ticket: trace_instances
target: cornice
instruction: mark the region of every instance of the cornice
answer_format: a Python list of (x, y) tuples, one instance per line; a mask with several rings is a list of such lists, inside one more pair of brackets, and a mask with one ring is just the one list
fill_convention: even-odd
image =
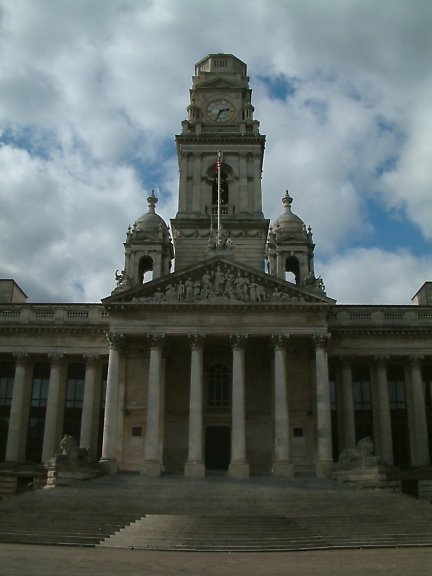
[(392, 336), (408, 338), (406, 337), (432, 337), (432, 327), (425, 327), (421, 326), (417, 327), (410, 326), (405, 328), (401, 327), (377, 327), (375, 328), (371, 326), (367, 327), (339, 328), (332, 328), (330, 325), (329, 332), (336, 338), (361, 337), (378, 337), (382, 338)]
[(232, 303), (228, 302), (212, 303), (199, 301), (197, 302), (191, 302), (169, 303), (165, 302), (157, 303), (153, 302), (149, 303), (136, 302), (116, 303), (107, 304), (105, 308), (111, 312), (118, 311), (134, 313), (138, 310), (183, 311), (193, 310), (208, 311), (215, 311), (219, 310), (227, 312), (250, 311), (278, 311), (276, 310), (309, 312), (323, 311), (327, 312), (331, 304), (310, 302), (294, 303), (287, 302), (263, 303), (258, 302), (254, 303), (246, 303), (238, 302)]
[(11, 326), (0, 326), (0, 334), (83, 334), (81, 333), (90, 334), (104, 334), (109, 324), (105, 323), (98, 326), (51, 326), (53, 325), (47, 326), (25, 324), (18, 326), (17, 325)]
[(191, 143), (202, 144), (207, 142), (212, 143), (220, 142), (222, 138), (224, 142), (245, 144), (256, 143), (264, 146), (265, 140), (265, 135), (258, 134), (223, 132), (214, 132), (216, 133), (184, 134), (176, 135), (176, 141), (182, 143)]

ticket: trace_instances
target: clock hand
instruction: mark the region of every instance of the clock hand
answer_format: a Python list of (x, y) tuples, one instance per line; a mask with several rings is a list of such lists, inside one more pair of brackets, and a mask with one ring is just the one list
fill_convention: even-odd
[(229, 111), (229, 108), (222, 108), (224, 109), (219, 109), (219, 111), (216, 118), (218, 119), (220, 114), (223, 112)]

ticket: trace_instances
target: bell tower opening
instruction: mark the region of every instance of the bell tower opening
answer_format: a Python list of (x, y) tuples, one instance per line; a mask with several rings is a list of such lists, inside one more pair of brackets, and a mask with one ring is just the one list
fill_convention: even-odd
[[(223, 211), (223, 207), (228, 205), (229, 203), (228, 178), (226, 174), (222, 172), (221, 175), (220, 196), (221, 208)], [(216, 171), (212, 184), (212, 207), (217, 208), (218, 200), (218, 180), (217, 173)]]
[(148, 255), (141, 257), (139, 264), (139, 270), (138, 277), (139, 283), (144, 283), (152, 280), (153, 276), (153, 259)]
[(290, 256), (286, 259), (285, 266), (285, 280), (292, 282), (299, 286), (300, 283), (300, 267), (298, 259), (294, 256)]

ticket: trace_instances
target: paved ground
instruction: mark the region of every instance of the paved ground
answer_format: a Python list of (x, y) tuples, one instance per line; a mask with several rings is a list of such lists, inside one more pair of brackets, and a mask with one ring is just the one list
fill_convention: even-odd
[(56, 547), (7, 544), (0, 544), (0, 576), (100, 576), (136, 576), (169, 576), (176, 575), (199, 576), (280, 576), (423, 576), (432, 576), (432, 548), (376, 549), (273, 553), (209, 553), (163, 552), (94, 548)]

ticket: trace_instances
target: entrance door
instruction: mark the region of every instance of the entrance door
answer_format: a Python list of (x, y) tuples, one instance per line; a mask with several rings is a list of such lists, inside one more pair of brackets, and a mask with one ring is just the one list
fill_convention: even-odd
[(231, 431), (229, 426), (207, 426), (205, 437), (206, 442), (205, 451), (205, 461), (206, 469), (211, 470), (227, 470), (230, 462), (231, 442)]

